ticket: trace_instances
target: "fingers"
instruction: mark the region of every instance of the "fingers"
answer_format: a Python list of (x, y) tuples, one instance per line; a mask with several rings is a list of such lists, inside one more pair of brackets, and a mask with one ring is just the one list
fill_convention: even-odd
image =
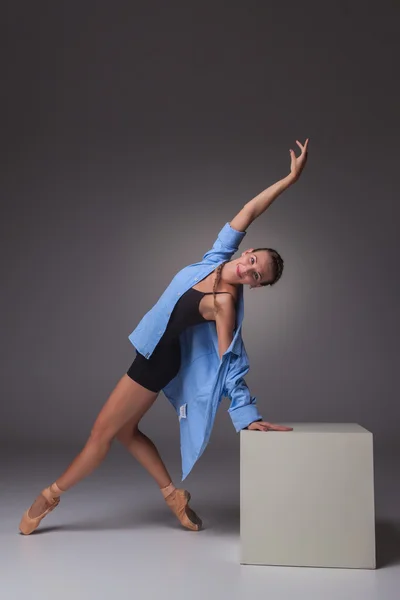
[(309, 143), (309, 138), (307, 138), (304, 145), (302, 145), (297, 139), (296, 142), (299, 146), (302, 151), (302, 152), (307, 151), (308, 141)]
[(247, 428), (252, 429), (256, 429), (262, 431), (267, 431), (271, 430), (278, 431), (292, 431), (293, 429), (292, 427), (288, 427), (274, 424), (269, 422), (259, 421), (255, 422), (254, 422)]
[(248, 429), (255, 430), (264, 431), (268, 431), (268, 429), (267, 425), (263, 424), (263, 422), (253, 422), (248, 428)]
[(278, 431), (290, 431), (294, 429), (291, 427), (282, 426), (275, 424), (267, 422), (260, 422), (261, 425), (268, 427), (268, 429), (270, 429)]
[(294, 429), (291, 427), (276, 426), (272, 428), (275, 430), (280, 431), (291, 431)]

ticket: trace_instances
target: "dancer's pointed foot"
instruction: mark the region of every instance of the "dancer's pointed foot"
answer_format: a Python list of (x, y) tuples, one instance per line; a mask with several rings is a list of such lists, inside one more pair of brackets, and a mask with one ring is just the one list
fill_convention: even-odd
[(191, 498), (190, 493), (186, 490), (177, 488), (164, 499), (173, 512), (178, 518), (182, 525), (190, 530), (197, 531), (202, 527), (202, 521), (190, 507), (188, 504)]
[(37, 498), (31, 507), (24, 513), (19, 526), (19, 530), (25, 535), (32, 533), (39, 525), (42, 519), (58, 505), (60, 501), (60, 496), (63, 491), (58, 487), (56, 483), (52, 483), (49, 487), (45, 488)]

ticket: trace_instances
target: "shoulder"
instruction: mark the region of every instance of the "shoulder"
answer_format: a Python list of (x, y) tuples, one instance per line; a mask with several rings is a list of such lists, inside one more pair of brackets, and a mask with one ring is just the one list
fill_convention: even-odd
[(225, 293), (220, 293), (216, 295), (218, 310), (216, 313), (215, 317), (217, 321), (219, 320), (230, 321), (235, 319), (236, 313), (236, 299), (230, 291)]
[(237, 298), (236, 297), (231, 291), (225, 291), (223, 292), (218, 292), (218, 294), (216, 294), (216, 298), (219, 305), (222, 306), (229, 308), (230, 306), (235, 307)]
[(238, 295), (238, 290), (237, 286), (231, 285), (229, 285), (225, 291), (228, 293), (222, 294), (221, 293), (221, 297), (225, 297), (227, 298), (227, 302), (233, 302), (235, 306), (237, 301)]

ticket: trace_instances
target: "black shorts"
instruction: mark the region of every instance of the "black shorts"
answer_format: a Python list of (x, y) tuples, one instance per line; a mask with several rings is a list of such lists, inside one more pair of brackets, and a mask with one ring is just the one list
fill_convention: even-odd
[(137, 355), (127, 372), (129, 377), (144, 387), (154, 392), (158, 392), (170, 382), (177, 374), (179, 370), (181, 362), (181, 352), (179, 338), (167, 343), (160, 342), (154, 350), (152, 355), (147, 359), (136, 350)]

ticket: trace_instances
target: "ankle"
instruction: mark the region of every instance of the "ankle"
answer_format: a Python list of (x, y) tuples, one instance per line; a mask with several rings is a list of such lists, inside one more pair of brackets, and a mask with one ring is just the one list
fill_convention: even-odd
[(65, 490), (61, 489), (57, 484), (58, 483), (54, 482), (49, 486), (48, 490), (49, 489), (52, 496), (57, 497), (59, 496), (67, 490)]
[(170, 484), (163, 488), (160, 488), (160, 490), (164, 497), (165, 498), (171, 494), (176, 488), (172, 482)]

